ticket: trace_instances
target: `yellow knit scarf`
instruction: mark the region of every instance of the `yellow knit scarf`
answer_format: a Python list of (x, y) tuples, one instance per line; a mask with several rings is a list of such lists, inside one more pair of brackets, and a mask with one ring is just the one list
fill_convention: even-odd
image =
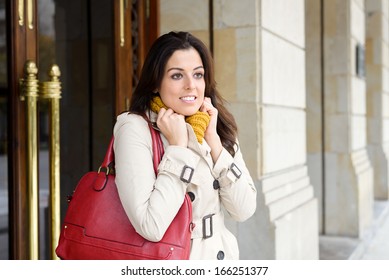
[[(202, 144), (205, 132), (206, 129), (210, 121), (210, 117), (207, 113), (199, 111), (198, 112), (191, 116), (185, 117), (185, 121), (192, 126), (193, 129), (197, 139), (200, 144)], [(161, 108), (163, 108), (168, 109), (159, 96), (157, 96), (152, 99), (150, 106), (151, 104), (151, 110), (158, 114)]]

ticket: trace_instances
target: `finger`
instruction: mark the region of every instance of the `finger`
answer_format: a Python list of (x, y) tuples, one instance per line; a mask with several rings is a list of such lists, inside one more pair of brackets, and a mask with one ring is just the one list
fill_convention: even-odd
[(200, 111), (205, 112), (207, 112), (210, 108), (211, 105), (208, 99), (210, 98), (205, 98), (201, 107), (200, 106)]
[(161, 108), (159, 112), (158, 111), (157, 121), (161, 119), (165, 114), (166, 113), (166, 109), (162, 108)]
[(167, 109), (164, 115), (165, 122), (166, 121), (167, 121), (175, 117), (176, 113), (171, 109), (169, 109), (171, 108)]
[(170, 108), (169, 107), (166, 111), (166, 114), (169, 116), (175, 114), (175, 112)]
[(170, 117), (173, 113), (174, 115), (174, 111), (172, 109), (168, 108), (169, 109), (161, 108), (158, 114), (159, 119)]
[(203, 103), (200, 108), (199, 110), (202, 112), (206, 112), (207, 110), (205, 104)]

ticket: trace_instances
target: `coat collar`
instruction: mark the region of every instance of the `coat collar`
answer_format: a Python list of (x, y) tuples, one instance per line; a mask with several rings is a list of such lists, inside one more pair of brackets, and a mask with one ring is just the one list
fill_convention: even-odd
[[(188, 144), (188, 148), (194, 151), (199, 154), (204, 158), (211, 169), (212, 171), (213, 166), (213, 162), (211, 157), (210, 155), (211, 149), (207, 143), (204, 138), (203, 144), (200, 144), (197, 140), (196, 136), (191, 125), (187, 123), (186, 124), (189, 139)], [(156, 130), (160, 131), (157, 125), (157, 117), (158, 115), (154, 112), (150, 110), (145, 114), (149, 117), (149, 119), (152, 125)]]

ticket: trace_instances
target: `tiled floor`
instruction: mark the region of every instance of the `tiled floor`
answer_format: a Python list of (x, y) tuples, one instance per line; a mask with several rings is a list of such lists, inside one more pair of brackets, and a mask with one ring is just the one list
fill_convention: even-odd
[(372, 241), (366, 249), (365, 253), (363, 255), (362, 259), (369, 260), (389, 260), (389, 216), (388, 214), (386, 218), (378, 229), (376, 235)]
[(389, 201), (375, 201), (374, 206), (374, 220), (372, 226), (369, 228), (361, 239), (335, 236), (320, 236), (320, 260), (341, 260), (354, 259), (377, 260), (389, 260)]

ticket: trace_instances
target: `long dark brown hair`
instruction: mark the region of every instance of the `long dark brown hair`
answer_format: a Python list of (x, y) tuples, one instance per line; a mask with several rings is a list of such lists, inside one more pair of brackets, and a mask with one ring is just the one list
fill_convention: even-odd
[(224, 105), (225, 100), (221, 96), (217, 90), (214, 75), (214, 67), (212, 57), (208, 49), (202, 41), (187, 32), (170, 32), (159, 37), (152, 45), (145, 59), (138, 85), (136, 87), (131, 99), (130, 112), (142, 115), (145, 111), (150, 110), (150, 104), (152, 99), (156, 94), (155, 89), (159, 88), (163, 78), (166, 64), (175, 51), (193, 48), (198, 52), (201, 58), (205, 72), (204, 78), (205, 82), (205, 97), (211, 98), (213, 106), (218, 110), (217, 132), (221, 140), (222, 144), (231, 155), (235, 156), (235, 149), (237, 133), (237, 126), (233, 116)]

